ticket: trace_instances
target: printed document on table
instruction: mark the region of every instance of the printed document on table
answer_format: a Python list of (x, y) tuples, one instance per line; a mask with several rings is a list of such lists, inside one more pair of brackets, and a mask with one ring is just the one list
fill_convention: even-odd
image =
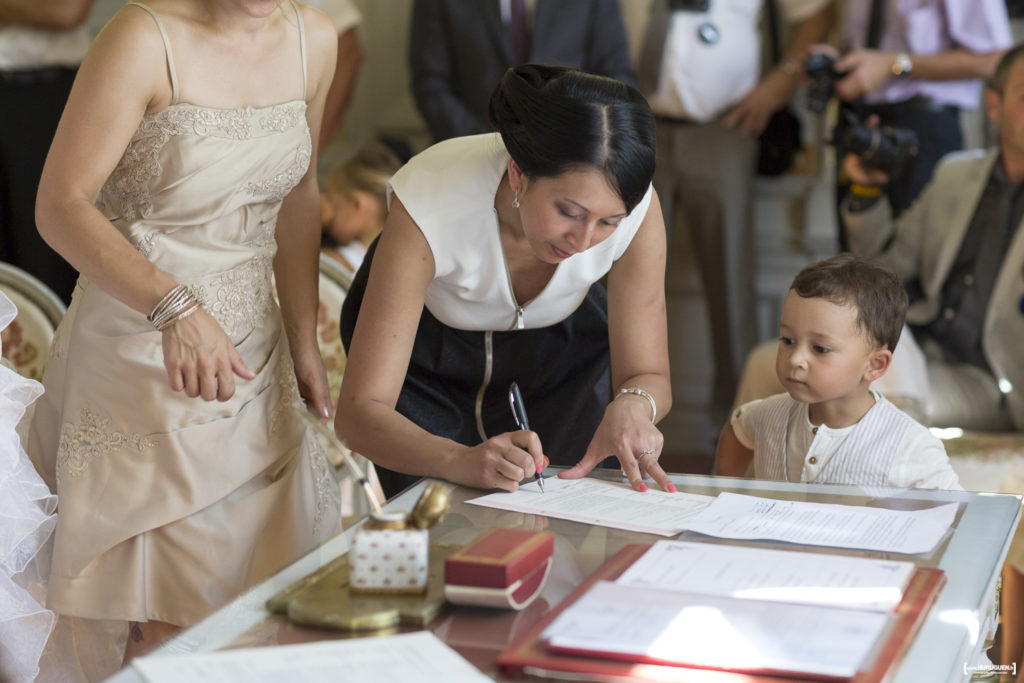
[(674, 493), (652, 490), (637, 492), (623, 484), (586, 478), (572, 480), (551, 477), (544, 480), (545, 489), (542, 493), (536, 483), (524, 485), (514, 492), (495, 493), (466, 501), (471, 504), (500, 509), (535, 514), (621, 529), (667, 536), (675, 535), (685, 527), (686, 521), (696, 515), (713, 501), (715, 497), (681, 492)]
[(665, 663), (741, 671), (801, 672), (827, 676), (852, 677), (866, 660), (891, 618), (888, 613), (746, 600), (600, 582), (557, 617), (541, 636), (549, 648), (600, 657), (623, 658), (642, 662)]
[(768, 539), (803, 544), (914, 554), (930, 552), (948, 531), (955, 517), (958, 505), (951, 503), (921, 510), (893, 510), (856, 506), (781, 500), (723, 492), (700, 514), (686, 523), (686, 529), (716, 537), (735, 539)]
[(491, 680), (430, 632), (417, 632), (402, 635), (232, 650), (181, 656), (147, 656), (133, 659), (133, 666), (147, 683), (179, 683), (183, 681), (201, 681), (205, 683), (273, 683), (302, 681), (306, 683), (406, 683), (410, 681), (429, 683), (487, 683)]
[(915, 566), (912, 562), (704, 543), (665, 540), (657, 542), (616, 580), (618, 585), (652, 588), (735, 598), (823, 605), (887, 612), (893, 610), (899, 603)]

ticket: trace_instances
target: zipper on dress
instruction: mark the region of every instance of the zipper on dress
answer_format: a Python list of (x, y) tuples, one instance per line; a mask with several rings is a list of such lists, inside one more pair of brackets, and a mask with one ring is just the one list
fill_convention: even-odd
[(514, 329), (519, 330), (524, 329), (524, 307), (517, 305), (516, 308), (516, 312), (515, 325)]
[[(502, 260), (505, 272), (510, 295), (515, 309), (515, 317), (512, 329), (519, 330), (525, 329), (524, 317), (525, 309), (525, 305), (520, 305), (516, 297), (513, 286), (504, 247), (501, 243), (500, 232), (500, 225), (498, 225), (499, 239), (499, 244), (502, 255)], [(495, 223), (498, 224), (497, 210), (494, 210)]]
[(525, 329), (524, 317), (525, 309), (525, 305), (521, 305), (517, 300), (512, 284), (511, 277), (508, 267), (507, 260), (503, 261), (510, 294), (515, 310), (515, 317), (512, 329), (519, 330)]
[[(478, 433), (482, 441), (488, 438), (483, 424), (482, 407), (485, 392), (491, 380), (493, 368), (493, 331), (487, 330), (484, 335), (485, 361), (484, 377), (477, 393), (474, 409)], [(508, 266), (507, 258), (500, 240), (500, 226), (498, 222), (497, 209), (494, 210), (495, 225), (499, 233), (499, 246), (501, 250), (503, 266), (505, 271), (509, 292), (515, 309), (515, 317), (512, 329), (519, 330), (525, 329), (524, 315), (525, 311), (525, 305), (519, 305), (512, 284), (511, 276)]]
[(488, 386), (491, 379), (493, 364), (493, 349), (492, 338), (493, 332), (489, 330), (485, 332), (484, 339), (485, 361), (484, 376), (476, 397), (474, 409), (478, 433), (483, 442), (488, 438), (484, 428), (482, 413), (482, 409), (484, 394)]

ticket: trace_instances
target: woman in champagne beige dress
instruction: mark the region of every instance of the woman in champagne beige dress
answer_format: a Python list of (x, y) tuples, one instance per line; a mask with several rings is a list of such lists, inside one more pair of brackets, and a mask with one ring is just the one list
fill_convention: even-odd
[[(328, 418), (327, 384), (315, 337), (319, 202), (313, 146), (333, 68), (336, 35), (325, 15), (290, 0), (156, 0), (124, 7), (97, 39), (82, 66), (44, 169), (36, 211), (43, 237), (82, 273), (68, 312), (56, 335), (30, 437), (29, 454), (60, 500), (48, 605), (61, 615), (131, 622), (128, 656), (177, 628), (192, 624), (254, 582), (316, 546), (339, 530), (337, 490), (322, 450), (295, 413), (303, 404)], [(271, 274), (276, 274), (281, 308), (271, 297)]]

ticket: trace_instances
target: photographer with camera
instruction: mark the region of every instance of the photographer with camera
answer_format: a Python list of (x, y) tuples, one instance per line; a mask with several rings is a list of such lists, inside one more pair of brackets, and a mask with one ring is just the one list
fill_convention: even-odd
[[(868, 125), (855, 113), (853, 104), (841, 108), (831, 142), (839, 150), (859, 156), (867, 167), (883, 171), (889, 178), (903, 178), (905, 171), (919, 154), (919, 140), (914, 130), (878, 125), (878, 116), (874, 114), (869, 115), (873, 125)], [(847, 75), (836, 70), (836, 57), (827, 53), (819, 52), (811, 55), (804, 61), (804, 69), (807, 76), (806, 106), (813, 113), (822, 114), (835, 94), (837, 81)]]
[[(802, 76), (801, 62), (810, 46), (824, 40), (833, 21), (830, 0), (654, 0), (637, 68), (639, 89), (644, 93), (656, 117), (658, 162), (654, 182), (670, 234), (677, 207), (682, 211), (698, 265), (708, 307), (714, 357), (713, 422), (718, 425), (726, 418), (743, 358), (756, 341), (755, 241), (752, 228), (752, 195), (759, 136), (773, 113), (787, 103)], [(780, 18), (794, 25), (787, 46), (780, 50), (781, 59), (761, 76), (761, 35), (759, 23), (761, 8), (777, 9)]]
[(991, 431), (1024, 428), (1024, 358), (1019, 341), (1024, 338), (1024, 231), (1020, 227), (1024, 214), (1024, 75), (1024, 48), (1021, 44), (1005, 54), (985, 92), (987, 115), (1000, 128), (998, 148), (948, 154), (936, 167), (934, 177), (911, 207), (894, 221), (892, 204), (883, 197), (882, 189), (891, 179), (885, 172), (866, 165), (861, 157), (846, 155), (841, 167), (859, 189), (845, 198), (839, 208), (847, 227), (851, 251), (864, 256), (875, 256), (907, 282), (919, 278), (924, 295), (909, 308), (907, 320), (926, 361), (928, 387), (889, 387), (888, 392), (925, 396), (925, 420), (932, 425)]
[[(896, 216), (907, 209), (930, 179), (935, 165), (946, 153), (964, 148), (959, 111), (975, 109), (979, 99), (979, 80), (990, 77), (1004, 49), (1012, 43), (1005, 0), (921, 0), (911, 3), (886, 0), (848, 2), (841, 43), (846, 51), (834, 63), (836, 94), (860, 123), (872, 115), (877, 116), (883, 129), (911, 131), (917, 138), (917, 154), (893, 174), (884, 191)], [(851, 150), (843, 136), (843, 126), (850, 124), (844, 114), (836, 138), (838, 160)], [(837, 204), (849, 192), (849, 180), (841, 174), (837, 181)], [(846, 248), (847, 235), (840, 218), (840, 247)]]

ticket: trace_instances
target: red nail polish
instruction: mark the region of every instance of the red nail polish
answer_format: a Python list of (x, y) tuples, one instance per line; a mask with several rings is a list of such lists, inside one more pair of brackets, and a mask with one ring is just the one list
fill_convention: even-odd
[(646, 492), (648, 489), (648, 487), (644, 484), (642, 482), (641, 487), (641, 492)]
[(676, 493), (677, 491), (676, 487), (671, 483), (669, 483), (667, 490), (672, 493)]

